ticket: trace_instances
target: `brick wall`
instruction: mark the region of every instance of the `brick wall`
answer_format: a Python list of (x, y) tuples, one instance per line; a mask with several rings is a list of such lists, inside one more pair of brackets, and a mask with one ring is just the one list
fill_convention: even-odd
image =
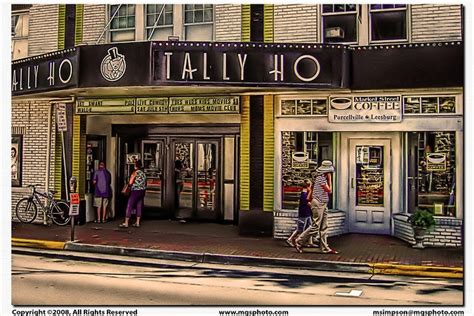
[[(32, 184), (41, 184), (40, 190), (45, 190), (46, 172), (46, 163), (49, 158), (50, 164), (50, 176), (49, 181), (50, 189), (53, 189), (54, 183), (54, 157), (53, 152), (55, 141), (54, 137), (51, 138), (51, 154), (48, 159), (47, 154), (48, 124), (48, 115), (49, 103), (46, 101), (21, 100), (23, 101), (12, 101), (12, 111), (11, 115), (12, 121), (12, 133), (19, 133), (23, 135), (22, 162), (22, 187), (12, 187), (12, 219), (17, 220), (15, 214), (15, 206), (18, 200), (28, 194), (27, 185)], [(54, 114), (53, 116), (52, 127), (55, 126)], [(41, 220), (40, 215), (36, 220)]]
[(443, 5), (425, 4), (415, 5), (411, 5), (411, 24), (412, 42), (423, 42), (446, 41), (462, 40), (461, 5)]
[[(95, 44), (98, 39), (103, 31), (107, 22), (106, 17), (106, 5), (84, 4), (84, 15), (83, 38), (83, 42), (88, 45)], [(105, 41), (107, 36), (106, 32), (102, 37), (100, 44), (105, 43)]]
[(40, 5), (33, 5), (30, 10), (29, 43), (29, 56), (32, 56), (58, 50), (58, 5), (52, 4), (42, 4)]
[(223, 4), (215, 5), (215, 41), (234, 41), (241, 42), (241, 5)]
[[(297, 210), (284, 210), (280, 211), (274, 211), (274, 239), (281, 239), (288, 238), (291, 234), (296, 228), (297, 216)], [(330, 211), (328, 214), (328, 236), (335, 236), (343, 234), (348, 232), (346, 222), (346, 216), (345, 212), (341, 211)]]
[[(436, 217), (436, 225), (433, 229), (426, 233), (424, 242), (422, 243), (427, 247), (462, 247), (462, 230), (463, 220), (452, 218)], [(408, 222), (408, 215), (404, 214), (396, 214), (393, 216), (394, 224), (394, 235), (399, 238), (411, 244), (415, 243), (412, 226)]]
[(290, 5), (274, 5), (274, 42), (318, 42), (318, 5), (298, 4), (292, 4)]

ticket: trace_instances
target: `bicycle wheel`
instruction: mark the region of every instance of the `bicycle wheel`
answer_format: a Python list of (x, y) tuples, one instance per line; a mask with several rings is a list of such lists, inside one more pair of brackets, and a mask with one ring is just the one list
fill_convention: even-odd
[(69, 213), (69, 205), (70, 204), (65, 201), (61, 200), (62, 201), (55, 201), (51, 207), (51, 216), (54, 223), (60, 226), (63, 226), (68, 224), (70, 220)]
[(35, 203), (29, 198), (21, 198), (23, 199), (19, 200), (16, 206), (15, 210), (17, 218), (23, 223), (30, 223), (34, 221), (37, 215), (37, 207)]

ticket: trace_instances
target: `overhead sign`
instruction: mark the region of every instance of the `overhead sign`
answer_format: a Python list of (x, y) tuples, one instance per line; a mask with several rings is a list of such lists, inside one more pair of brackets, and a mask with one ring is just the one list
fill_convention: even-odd
[(73, 48), (23, 59), (12, 62), (11, 73), (11, 91), (13, 96), (25, 94), (69, 88), (73, 88), (78, 86), (78, 56), (76, 48)]
[(396, 122), (401, 122), (402, 116), (401, 96), (331, 96), (329, 103), (329, 122), (342, 123), (375, 122), (385, 123)]
[(238, 96), (219, 96), (215, 97), (170, 97), (169, 108), (169, 113), (239, 113), (239, 100), (240, 100)]
[(126, 114), (135, 113), (135, 98), (114, 98), (112, 99), (78, 99), (76, 107), (76, 114)]
[(113, 98), (109, 99), (78, 99), (76, 109), (76, 114), (94, 115), (101, 114), (169, 114), (177, 114), (181, 113), (192, 114), (203, 114), (222, 113), (231, 114), (240, 112), (240, 96), (194, 96), (192, 97), (162, 97), (155, 98), (151, 97), (118, 99)]
[(56, 103), (56, 118), (58, 130), (60, 132), (66, 132), (67, 130), (67, 123), (66, 108), (66, 104), (62, 103), (58, 103), (57, 105)]
[(248, 43), (176, 42), (157, 42), (152, 42), (152, 85), (177, 85), (181, 84), (212, 85), (269, 86), (300, 86), (316, 88), (342, 88), (348, 86), (348, 79), (349, 51), (344, 45), (324, 44), (270, 43)]

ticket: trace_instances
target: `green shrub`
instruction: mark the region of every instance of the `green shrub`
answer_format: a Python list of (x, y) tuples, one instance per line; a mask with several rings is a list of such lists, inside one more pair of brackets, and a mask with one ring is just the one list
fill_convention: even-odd
[(425, 209), (417, 209), (414, 214), (410, 216), (409, 221), (414, 227), (416, 227), (428, 229), (432, 228), (436, 223), (432, 213), (429, 211)]

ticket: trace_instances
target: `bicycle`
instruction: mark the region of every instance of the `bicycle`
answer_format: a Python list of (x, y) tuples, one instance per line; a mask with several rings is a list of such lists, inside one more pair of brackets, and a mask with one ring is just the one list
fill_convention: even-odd
[[(23, 223), (30, 223), (35, 220), (38, 212), (38, 204), (40, 207), (42, 212), (56, 224), (56, 225), (63, 226), (68, 224), (70, 220), (69, 213), (69, 203), (64, 200), (55, 200), (54, 197), (55, 191), (51, 190), (47, 193), (44, 193), (37, 191), (35, 185), (28, 185), (28, 188), (31, 188), (31, 194), (27, 197), (20, 199), (16, 205), (15, 210), (17, 218)], [(45, 204), (40, 198), (47, 198), (47, 203)]]

